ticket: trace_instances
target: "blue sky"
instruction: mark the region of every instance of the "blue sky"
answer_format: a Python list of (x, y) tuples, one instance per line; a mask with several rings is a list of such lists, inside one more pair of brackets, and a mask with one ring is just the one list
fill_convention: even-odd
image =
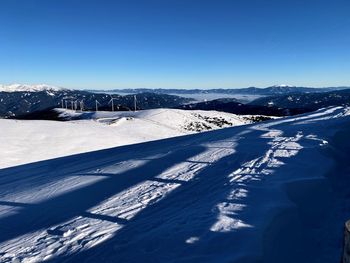
[(331, 86), (350, 85), (350, 0), (162, 0), (117, 0), (113, 1), (71, 0), (45, 0), (40, 1), (28, 0), (0, 0), (0, 83), (45, 83), (72, 88), (234, 88), (253, 86), (262, 87), (277, 84), (284, 84), (310, 86)]

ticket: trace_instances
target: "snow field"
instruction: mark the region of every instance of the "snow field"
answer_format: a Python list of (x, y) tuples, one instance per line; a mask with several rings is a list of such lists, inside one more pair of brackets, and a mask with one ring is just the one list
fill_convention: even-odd
[[(4, 262), (18, 261), (29, 262), (94, 262), (98, 261), (141, 262), (326, 262), (337, 257), (340, 247), (329, 247), (328, 241), (316, 238), (327, 236), (337, 241), (334, 230), (324, 226), (322, 219), (328, 207), (327, 198), (323, 198), (330, 186), (325, 179), (335, 162), (327, 154), (334, 136), (348, 127), (350, 122), (347, 108), (336, 107), (320, 110), (314, 113), (283, 119), (151, 142), (126, 146), (71, 156), (0, 170), (0, 259)], [(310, 221), (318, 221), (310, 231)]]

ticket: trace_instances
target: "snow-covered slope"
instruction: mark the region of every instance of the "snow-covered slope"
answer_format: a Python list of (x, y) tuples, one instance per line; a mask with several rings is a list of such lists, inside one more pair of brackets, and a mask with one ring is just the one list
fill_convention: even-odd
[[(345, 182), (348, 169), (350, 115), (347, 109), (339, 107), (320, 110), (311, 114), (156, 141), (71, 156), (0, 170), (0, 261), (49, 262), (260, 262), (340, 262), (342, 227), (343, 221), (349, 214), (341, 196), (348, 188)], [(75, 133), (85, 133), (83, 128)]]
[(8, 85), (0, 85), (0, 92), (27, 92), (46, 91), (59, 91), (64, 90), (63, 88), (49, 85), (45, 84), (30, 85), (24, 84), (12, 84)]
[(135, 143), (189, 134), (200, 131), (240, 125), (250, 123), (250, 116), (238, 116), (233, 114), (211, 111), (188, 111), (172, 109), (158, 109), (135, 112), (85, 112), (81, 113), (69, 110), (56, 109), (66, 118), (76, 117), (82, 118), (78, 121), (59, 122), (51, 121), (21, 121), (0, 119), (0, 127), (1, 131), (0, 142), (2, 149), (0, 153), (0, 168), (12, 166), (79, 153)]

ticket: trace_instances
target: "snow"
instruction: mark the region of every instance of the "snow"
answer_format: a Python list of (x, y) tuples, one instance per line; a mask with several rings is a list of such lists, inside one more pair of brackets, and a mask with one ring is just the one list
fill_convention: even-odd
[[(210, 122), (214, 118), (221, 118), (232, 124), (224, 124), (223, 127), (235, 126), (250, 123), (249, 116), (240, 116), (233, 114), (211, 111), (188, 111), (172, 109), (158, 109), (135, 112), (77, 112), (69, 110), (57, 109), (62, 117), (79, 117), (83, 120), (63, 122), (47, 121), (27, 121), (0, 119), (0, 127), (1, 131), (0, 144), (2, 147), (0, 154), (0, 168), (2, 168), (80, 153), (125, 145), (195, 133), (197, 131), (188, 126), (191, 123), (197, 123), (202, 128), (216, 129), (220, 127)], [(208, 118), (209, 122), (204, 120), (204, 117)]]
[[(149, 142), (63, 157), (4, 169), (0, 169), (0, 262), (9, 262), (135, 262), (340, 262), (342, 225), (346, 210), (337, 195), (339, 191), (329, 191), (334, 186), (331, 182), (344, 173), (346, 163), (338, 160), (345, 160), (349, 153), (348, 140), (344, 140), (349, 133), (350, 118), (348, 109), (333, 107), (308, 114), (282, 119)], [(58, 130), (67, 130), (62, 138), (90, 136), (98, 144), (112, 139), (98, 129), (113, 129), (114, 125), (104, 126), (106, 122), (95, 121), (96, 117), (75, 122), (61, 123)], [(50, 122), (28, 122), (31, 127), (47, 128), (52, 136), (56, 136)], [(64, 143), (63, 139), (48, 147), (68, 147), (74, 140)], [(146, 111), (133, 116), (133, 121), (142, 117), (152, 118)], [(66, 124), (77, 128), (76, 123), (83, 123), (85, 129), (70, 129)], [(31, 155), (40, 149), (39, 144), (31, 145)], [(160, 109), (152, 120), (157, 121), (163, 117)], [(113, 118), (106, 113), (98, 113), (98, 118)], [(85, 135), (88, 125), (97, 129)], [(143, 125), (155, 123), (139, 120)], [(176, 124), (175, 114), (170, 114)], [(30, 128), (21, 126), (23, 132)], [(26, 122), (17, 122), (18, 126)], [(93, 132), (100, 132), (98, 137)]]
[[(27, 92), (46, 91), (57, 91), (64, 90), (64, 88), (53, 86), (45, 84), (28, 85), (26, 84), (12, 84), (8, 85), (0, 85), (0, 92), (23, 92), (27, 91)], [(48, 93), (51, 95), (53, 95), (53, 93)]]
[(275, 85), (271, 87), (278, 87), (282, 88), (291, 87), (295, 87), (297, 86), (293, 86), (285, 84), (278, 84), (280, 85)]

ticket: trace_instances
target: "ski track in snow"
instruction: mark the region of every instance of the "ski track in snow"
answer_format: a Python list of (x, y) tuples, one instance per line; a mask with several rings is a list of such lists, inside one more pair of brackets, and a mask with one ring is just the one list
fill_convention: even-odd
[[(327, 127), (331, 120), (346, 119), (347, 111), (340, 107), (318, 110), (314, 113), (256, 124), (167, 140), (108, 150), (105, 155), (102, 151), (95, 156), (91, 153), (85, 155), (60, 159), (0, 170), (0, 262), (37, 262), (54, 260), (96, 262), (97, 259), (106, 261), (115, 260), (135, 262), (141, 259), (156, 258), (160, 261), (177, 261), (174, 256), (179, 260), (215, 262), (220, 255), (220, 261), (240, 262), (253, 245), (257, 248), (252, 258), (262, 256), (259, 248), (267, 222), (277, 214), (276, 207), (291, 205), (288, 199), (279, 189), (288, 181), (299, 180), (317, 176), (308, 174), (291, 161), (307, 166), (307, 162), (297, 158), (300, 151), (310, 151), (316, 155), (320, 154), (318, 149), (327, 146), (327, 139), (332, 133)], [(277, 171), (288, 164), (291, 169), (298, 167), (299, 174), (288, 178)], [(274, 203), (260, 202), (269, 198), (277, 197)], [(241, 239), (244, 232), (249, 238)], [(231, 249), (221, 250), (229, 245)], [(255, 236), (251, 233), (254, 228)]]

